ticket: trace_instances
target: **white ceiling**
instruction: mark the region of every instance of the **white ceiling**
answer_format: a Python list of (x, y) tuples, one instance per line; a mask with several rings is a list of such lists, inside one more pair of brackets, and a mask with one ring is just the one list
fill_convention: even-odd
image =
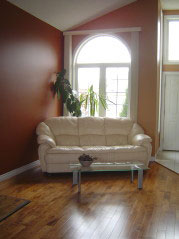
[(178, 10), (179, 8), (179, 0), (161, 0), (162, 6), (163, 9), (166, 10)]
[(82, 24), (88, 21), (96, 18), (128, 4), (129, 4), (138, 0), (8, 0), (8, 1), (36, 17), (62, 31), (67, 30), (71, 28)]

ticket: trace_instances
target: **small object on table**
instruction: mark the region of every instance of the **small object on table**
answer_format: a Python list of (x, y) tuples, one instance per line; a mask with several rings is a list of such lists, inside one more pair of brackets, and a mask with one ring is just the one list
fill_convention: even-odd
[(89, 167), (93, 162), (94, 161), (98, 158), (94, 157), (93, 157), (89, 155), (85, 154), (82, 155), (78, 158), (80, 163), (83, 167)]

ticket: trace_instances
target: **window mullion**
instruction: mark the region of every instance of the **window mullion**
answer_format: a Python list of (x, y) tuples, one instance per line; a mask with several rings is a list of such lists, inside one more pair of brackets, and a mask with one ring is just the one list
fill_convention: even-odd
[[(106, 67), (103, 65), (101, 65), (100, 70), (100, 74), (99, 89), (99, 94), (103, 96), (105, 99), (106, 97)], [(100, 116), (104, 117), (106, 114), (106, 112), (104, 108), (101, 103), (100, 101), (99, 104), (99, 116)]]

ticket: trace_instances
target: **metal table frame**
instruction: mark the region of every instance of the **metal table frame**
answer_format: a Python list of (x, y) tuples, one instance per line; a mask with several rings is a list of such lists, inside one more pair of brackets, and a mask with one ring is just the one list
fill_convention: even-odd
[[(75, 169), (76, 168), (72, 169), (73, 175), (73, 185), (78, 185), (78, 191), (80, 194), (81, 190), (81, 172), (89, 172), (93, 172), (93, 170), (89, 170), (87, 169), (84, 171), (83, 171), (80, 169), (85, 167), (80, 166), (79, 167)], [(134, 180), (134, 171), (138, 171), (138, 189), (142, 189), (143, 187), (143, 168), (141, 167), (134, 166), (133, 168), (131, 165), (131, 169), (125, 171), (131, 171), (131, 182), (135, 181)], [(109, 170), (105, 170), (103, 171), (107, 171)], [(147, 169), (149, 168), (144, 168)], [(116, 171), (118, 171), (117, 169)]]

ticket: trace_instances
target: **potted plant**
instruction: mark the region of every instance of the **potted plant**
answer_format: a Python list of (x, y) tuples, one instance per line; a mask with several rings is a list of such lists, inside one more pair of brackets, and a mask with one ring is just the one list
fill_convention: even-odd
[(86, 110), (89, 105), (90, 112), (90, 116), (95, 116), (96, 111), (98, 110), (99, 105), (100, 101), (104, 109), (107, 109), (107, 105), (106, 100), (103, 96), (99, 94), (99, 95), (94, 91), (93, 86), (92, 84), (88, 89), (86, 93), (82, 93), (79, 98), (79, 100), (82, 106), (83, 104), (85, 109)]
[(61, 99), (63, 104), (65, 104), (67, 109), (72, 115), (73, 116), (77, 116), (77, 117), (81, 116), (81, 106), (82, 102), (80, 102), (78, 98), (75, 95), (71, 87), (69, 80), (65, 79), (65, 75), (66, 71), (65, 69), (61, 72), (57, 73), (57, 77), (55, 82), (54, 85), (54, 90), (55, 94), (57, 94), (58, 99)]
[(98, 160), (97, 159), (96, 157), (89, 156), (91, 155), (84, 154), (80, 156), (79, 159), (80, 164), (84, 167), (88, 167), (92, 164), (94, 160)]

